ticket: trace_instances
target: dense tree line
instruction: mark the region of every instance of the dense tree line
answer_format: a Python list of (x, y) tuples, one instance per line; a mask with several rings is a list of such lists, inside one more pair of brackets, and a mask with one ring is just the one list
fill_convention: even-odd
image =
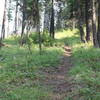
[[(100, 47), (100, 42), (99, 44), (100, 39), (99, 32), (100, 27), (99, 26), (100, 21), (99, 14), (100, 8), (99, 10), (100, 3), (99, 5), (99, 0), (75, 0), (77, 1), (73, 0), (72, 1), (73, 1), (73, 2), (71, 2), (71, 0), (70, 0), (69, 0), (71, 12), (73, 15), (74, 13), (73, 18), (75, 18), (77, 20), (76, 23), (77, 21), (76, 25), (78, 26), (80, 33), (81, 40), (84, 42), (88, 42), (93, 39), (94, 48), (95, 47)], [(86, 27), (86, 31), (84, 33), (84, 26)], [(73, 3), (74, 2), (74, 5), (72, 6)], [(86, 32), (86, 36), (85, 34)]]
[[(40, 30), (41, 26), (40, 23), (41, 17), (40, 12), (43, 12), (44, 10), (44, 29), (42, 30), (46, 30), (50, 33), (50, 37), (55, 38), (55, 30), (61, 29), (64, 28), (69, 28), (69, 27), (73, 28), (75, 27), (79, 29), (80, 33), (80, 38), (83, 43), (88, 42), (91, 40), (93, 41), (94, 47), (100, 47), (100, 1), (98, 0), (60, 0), (5, 0), (4, 11), (3, 19), (2, 24), (1, 36), (1, 40), (5, 38), (5, 25), (6, 15), (10, 18), (8, 18), (10, 21), (11, 17), (10, 6), (8, 6), (8, 11), (7, 8), (8, 3), (9, 5), (13, 2), (16, 2), (15, 11), (15, 23), (14, 34), (17, 34), (18, 32), (18, 12), (19, 10), (22, 14), (22, 21), (21, 36), (22, 40), (25, 32), (26, 33), (34, 30), (39, 34), (39, 38), (41, 38), (41, 34)], [(39, 39), (40, 41), (39, 40), (40, 47), (41, 49), (41, 39)], [(57, 7), (56, 5), (57, 3)], [(8, 12), (8, 16), (7, 14)]]

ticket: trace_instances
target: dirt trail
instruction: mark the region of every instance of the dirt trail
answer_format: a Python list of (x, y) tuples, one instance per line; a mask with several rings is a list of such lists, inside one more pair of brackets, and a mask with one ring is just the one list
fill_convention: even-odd
[(59, 67), (53, 68), (49, 68), (44, 70), (45, 77), (45, 81), (44, 79), (43, 84), (46, 86), (44, 87), (51, 88), (52, 94), (51, 92), (50, 97), (51, 99), (49, 100), (64, 100), (64, 99), (68, 94), (68, 93), (72, 91), (71, 88), (72, 90), (73, 84), (72, 86), (73, 82), (72, 84), (71, 79), (68, 74), (69, 71), (72, 66), (71, 57), (71, 47), (65, 46), (64, 49), (65, 50), (64, 55), (61, 59), (61, 61)]

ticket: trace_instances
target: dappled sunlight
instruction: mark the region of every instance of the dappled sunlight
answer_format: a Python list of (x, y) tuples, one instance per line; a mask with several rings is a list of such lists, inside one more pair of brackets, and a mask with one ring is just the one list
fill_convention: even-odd
[(12, 37), (7, 38), (4, 40), (2, 41), (8, 45), (10, 45), (14, 46), (15, 44), (15, 46), (19, 44), (19, 41), (20, 37), (14, 36), (16, 37), (10, 36)]
[(60, 43), (62, 45), (71, 45), (73, 47), (77, 45), (80, 45), (81, 43), (81, 41), (79, 35), (79, 31), (76, 29), (72, 30), (68, 29), (69, 30), (64, 30), (64, 31), (60, 33), (61, 32), (56, 33), (56, 39), (58, 40), (55, 40), (59, 43), (58, 44)]
[(1, 6), (0, 7), (0, 100), (100, 100), (100, 24), (100, 0), (0, 0), (5, 2), (0, 2)]
[(4, 67), (0, 65), (0, 69)]
[(76, 48), (83, 48), (88, 49), (92, 47), (93, 47), (93, 46), (92, 42), (88, 43), (81, 43), (81, 41), (78, 45), (78, 43), (73, 45), (73, 49), (74, 48), (78, 49)]
[[(69, 30), (64, 30), (60, 32), (57, 32), (55, 38), (56, 36), (56, 40), (57, 39), (69, 38), (75, 36), (73, 37), (78, 37), (79, 35), (79, 33), (77, 29), (72, 30), (68, 29)], [(76, 35), (76, 33), (77, 33), (77, 34)]]
[[(14, 39), (10, 39), (3, 41), (8, 45), (12, 45), (9, 47), (5, 47), (7, 46), (2, 47), (0, 51), (0, 55), (4, 58), (0, 63), (1, 63), (0, 68), (0, 85), (4, 83), (7, 87), (2, 86), (2, 88), (4, 88), (8, 89), (7, 92), (5, 93), (13, 96), (16, 95), (20, 97), (18, 98), (29, 98), (27, 97), (31, 95), (29, 94), (35, 94), (31, 97), (36, 97), (36, 100), (37, 100), (37, 97), (42, 98), (41, 96), (47, 100), (49, 95), (51, 91), (46, 90), (47, 91), (42, 93), (42, 91), (45, 91), (44, 85), (43, 88), (38, 86), (40, 86), (39, 80), (45, 79), (46, 78), (44, 77), (48, 77), (45, 82), (53, 84), (60, 84), (62, 81), (67, 79), (65, 73), (65, 71), (69, 71), (69, 67), (73, 66), (72, 65), (70, 59), (71, 58), (73, 59), (73, 63), (72, 61), (74, 67), (71, 69), (69, 73), (74, 77), (73, 81), (84, 81), (84, 85), (86, 81), (90, 81), (86, 78), (95, 78), (98, 80), (99, 73), (96, 74), (95, 71), (99, 70), (100, 62), (100, 55), (99, 57), (100, 50), (95, 48), (93, 48), (93, 46), (92, 42), (86, 43), (81, 43), (78, 31), (77, 32), (77, 29), (72, 31), (70, 30), (65, 30), (61, 32), (57, 32), (56, 34), (56, 38), (53, 46), (44, 46), (44, 44), (42, 48), (42, 52), (41, 56), (39, 53), (39, 49), (37, 44), (33, 44), (31, 47), (32, 54), (31, 52), (31, 55), (27, 45), (20, 46), (18, 43), (18, 39), (17, 38), (14, 42)], [(62, 84), (60, 88), (63, 90), (67, 88), (67, 85), (69, 86), (69, 84)], [(44, 75), (42, 71), (46, 69), (49, 69), (46, 73), (46, 76)], [(92, 71), (94, 74), (94, 76), (93, 76), (87, 73), (91, 73)], [(61, 62), (61, 58), (63, 61), (59, 68), (59, 65)], [(25, 95), (27, 92), (28, 90), (28, 94), (26, 97)], [(51, 71), (50, 73), (50, 69), (51, 69), (54, 69)], [(95, 75), (98, 75), (96, 78)], [(88, 76), (90, 77), (86, 77), (86, 75)], [(9, 89), (12, 91), (8, 91)], [(67, 68), (68, 66), (68, 69), (64, 69)], [(16, 97), (12, 97), (15, 98), (16, 100)], [(51, 74), (49, 75), (47, 75), (47, 74)], [(58, 87), (57, 90), (59, 90)], [(59, 95), (60, 97), (62, 96), (60, 95)], [(37, 94), (40, 93), (39, 95)]]

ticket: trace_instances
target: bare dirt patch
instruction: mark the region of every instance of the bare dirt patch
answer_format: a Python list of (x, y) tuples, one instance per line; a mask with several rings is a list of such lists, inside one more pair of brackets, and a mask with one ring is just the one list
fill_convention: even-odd
[(61, 59), (60, 65), (58, 67), (52, 68), (47, 68), (43, 69), (43, 73), (45, 76), (45, 77), (42, 81), (42, 85), (46, 87), (46, 88), (50, 88), (51, 90), (50, 98), (48, 99), (53, 100), (64, 100), (65, 98), (69, 93), (70, 92), (72, 91), (73, 87), (74, 82), (73, 84), (72, 79), (73, 78), (69, 77), (69, 71), (72, 66), (72, 62), (71, 55), (72, 54), (71, 51), (71, 47), (67, 46), (65, 46), (64, 49), (65, 51), (63, 57)]

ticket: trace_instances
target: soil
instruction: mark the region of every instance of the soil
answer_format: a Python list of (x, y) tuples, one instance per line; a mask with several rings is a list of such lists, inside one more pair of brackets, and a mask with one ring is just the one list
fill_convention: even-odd
[(72, 66), (72, 56), (71, 58), (72, 52), (71, 47), (67, 46), (64, 46), (64, 50), (65, 50), (63, 57), (61, 59), (60, 65), (56, 67), (43, 69), (43, 74), (45, 75), (45, 79), (41, 81), (43, 82), (42, 83), (46, 88), (50, 88), (51, 92), (50, 97), (48, 100), (50, 99), (51, 100), (65, 100), (65, 99), (70, 92), (71, 92), (73, 88), (73, 84), (72, 80), (74, 80), (69, 76), (69, 72)]

